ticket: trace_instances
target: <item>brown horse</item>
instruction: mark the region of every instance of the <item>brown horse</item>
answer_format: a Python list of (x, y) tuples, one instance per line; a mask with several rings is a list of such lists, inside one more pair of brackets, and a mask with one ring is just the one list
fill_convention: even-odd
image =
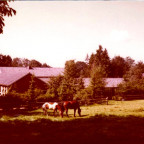
[(47, 110), (50, 109), (52, 109), (54, 113), (55, 116), (55, 111), (56, 113), (58, 109), (59, 111), (59, 113), (62, 118), (63, 116), (64, 109), (63, 105), (60, 104), (56, 102), (47, 102), (43, 104), (42, 107), (43, 111), (45, 115), (49, 115), (48, 114)]
[(74, 100), (72, 101), (64, 101), (63, 104), (65, 111), (66, 109), (66, 114), (69, 118), (68, 111), (68, 109), (74, 109), (74, 116), (75, 118), (76, 111), (78, 108), (78, 113), (80, 117), (81, 115), (81, 110), (78, 102)]

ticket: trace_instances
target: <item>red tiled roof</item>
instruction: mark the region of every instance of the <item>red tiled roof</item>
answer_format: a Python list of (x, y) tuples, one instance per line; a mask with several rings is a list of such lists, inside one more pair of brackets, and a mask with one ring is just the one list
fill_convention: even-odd
[[(123, 78), (105, 78), (106, 86), (104, 87), (117, 87), (118, 85), (119, 84), (123, 82), (124, 81)], [(84, 83), (85, 87), (88, 87), (90, 83), (90, 78), (84, 78), (83, 81), (84, 79)]]
[(10, 73), (0, 74), (0, 85), (7, 86), (9, 86), (20, 79), (29, 74), (28, 72), (21, 72), (19, 73)]
[[(8, 85), (6, 86), (10, 85), (20, 79), (25, 76), (29, 73), (34, 74), (36, 77), (41, 79), (42, 81), (47, 82), (49, 79), (49, 77), (56, 76), (61, 75), (59, 74), (63, 75), (64, 71), (64, 68), (33, 68), (31, 69), (23, 67), (0, 67), (0, 85)], [(106, 87), (117, 87), (117, 85), (123, 82), (123, 78), (105, 78), (106, 83)], [(90, 78), (83, 78), (85, 87), (87, 87), (90, 83)]]
[(64, 69), (65, 68), (32, 68), (32, 69), (21, 67), (0, 67), (0, 85), (4, 85), (8, 86), (20, 79), (29, 73), (34, 74), (36, 77), (41, 78), (46, 78), (54, 76), (58, 76), (59, 74), (63, 75)]
[(106, 85), (106, 87), (116, 87), (125, 80), (122, 78), (107, 78), (105, 79)]
[(59, 74), (63, 75), (64, 69), (65, 68), (39, 68), (35, 67), (31, 69), (23, 67), (0, 67), (0, 74), (5, 73), (17, 73), (24, 72), (28, 72), (35, 75), (37, 77), (47, 77), (58, 76)]
[(34, 68), (30, 70), (30, 73), (34, 74), (36, 77), (51, 77), (61, 75), (59, 74), (63, 75), (64, 71), (64, 68)]

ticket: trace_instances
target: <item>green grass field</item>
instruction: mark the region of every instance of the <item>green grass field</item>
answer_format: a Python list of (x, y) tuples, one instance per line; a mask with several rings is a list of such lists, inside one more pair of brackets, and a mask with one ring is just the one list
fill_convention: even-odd
[(44, 116), (41, 109), (30, 111), (20, 111), (16, 110), (9, 113), (5, 113), (1, 112), (0, 123), (0, 144), (5, 143), (20, 143), (18, 144), (27, 143), (46, 143), (50, 144), (57, 143), (62, 144), (60, 143), (66, 144), (64, 143), (70, 144), (75, 143), (95, 143), (99, 144), (103, 143), (110, 144), (118, 144), (120, 143), (125, 144), (134, 143), (139, 144), (144, 144), (144, 100), (136, 100), (134, 101), (109, 101), (109, 105), (102, 105), (98, 104), (87, 106), (81, 106), (82, 112), (82, 117), (77, 116), (75, 119), (73, 116), (73, 110), (69, 110), (69, 118), (66, 117), (65, 112), (63, 119), (58, 115), (54, 117), (52, 112), (53, 111), (49, 110), (49, 116)]

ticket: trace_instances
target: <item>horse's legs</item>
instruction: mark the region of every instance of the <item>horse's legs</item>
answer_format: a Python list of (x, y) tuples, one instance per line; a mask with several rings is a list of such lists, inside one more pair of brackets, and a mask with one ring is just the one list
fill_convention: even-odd
[(47, 109), (43, 109), (44, 115), (48, 115)]
[(68, 108), (64, 109), (66, 110), (66, 114), (69, 118), (68, 112)]
[(44, 108), (42, 109), (45, 116), (46, 112)]
[(58, 113), (57, 108), (56, 110), (55, 108), (56, 115), (57, 117)]
[(74, 116), (75, 118), (76, 110), (76, 109), (74, 109)]
[(48, 112), (46, 108), (45, 111), (45, 113), (48, 117)]
[(79, 106), (78, 108), (78, 113), (81, 118), (81, 110)]
[(57, 109), (54, 109), (53, 113), (55, 117), (55, 111), (57, 115)]

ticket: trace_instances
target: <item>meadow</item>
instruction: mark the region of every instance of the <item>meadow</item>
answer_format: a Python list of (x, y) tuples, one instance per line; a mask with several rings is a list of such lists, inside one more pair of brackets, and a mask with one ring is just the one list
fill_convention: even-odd
[(32, 110), (33, 111), (19, 110), (15, 110), (8, 113), (0, 112), (0, 144), (5, 143), (20, 143), (18, 144), (27, 143), (51, 143), (49, 144), (57, 143), (62, 144), (60, 143), (66, 144), (64, 143), (71, 144), (83, 143), (112, 144), (130, 144), (128, 143), (135, 144), (144, 144), (144, 100), (136, 100), (134, 101), (109, 101), (109, 105), (101, 104), (97, 104), (86, 106), (81, 106), (82, 112), (82, 117), (79, 117), (77, 113), (76, 118), (73, 117), (73, 110), (69, 110), (69, 119), (64, 112), (64, 116), (62, 119), (59, 115), (53, 116), (53, 112), (49, 109), (49, 117), (42, 114), (42, 109)]

